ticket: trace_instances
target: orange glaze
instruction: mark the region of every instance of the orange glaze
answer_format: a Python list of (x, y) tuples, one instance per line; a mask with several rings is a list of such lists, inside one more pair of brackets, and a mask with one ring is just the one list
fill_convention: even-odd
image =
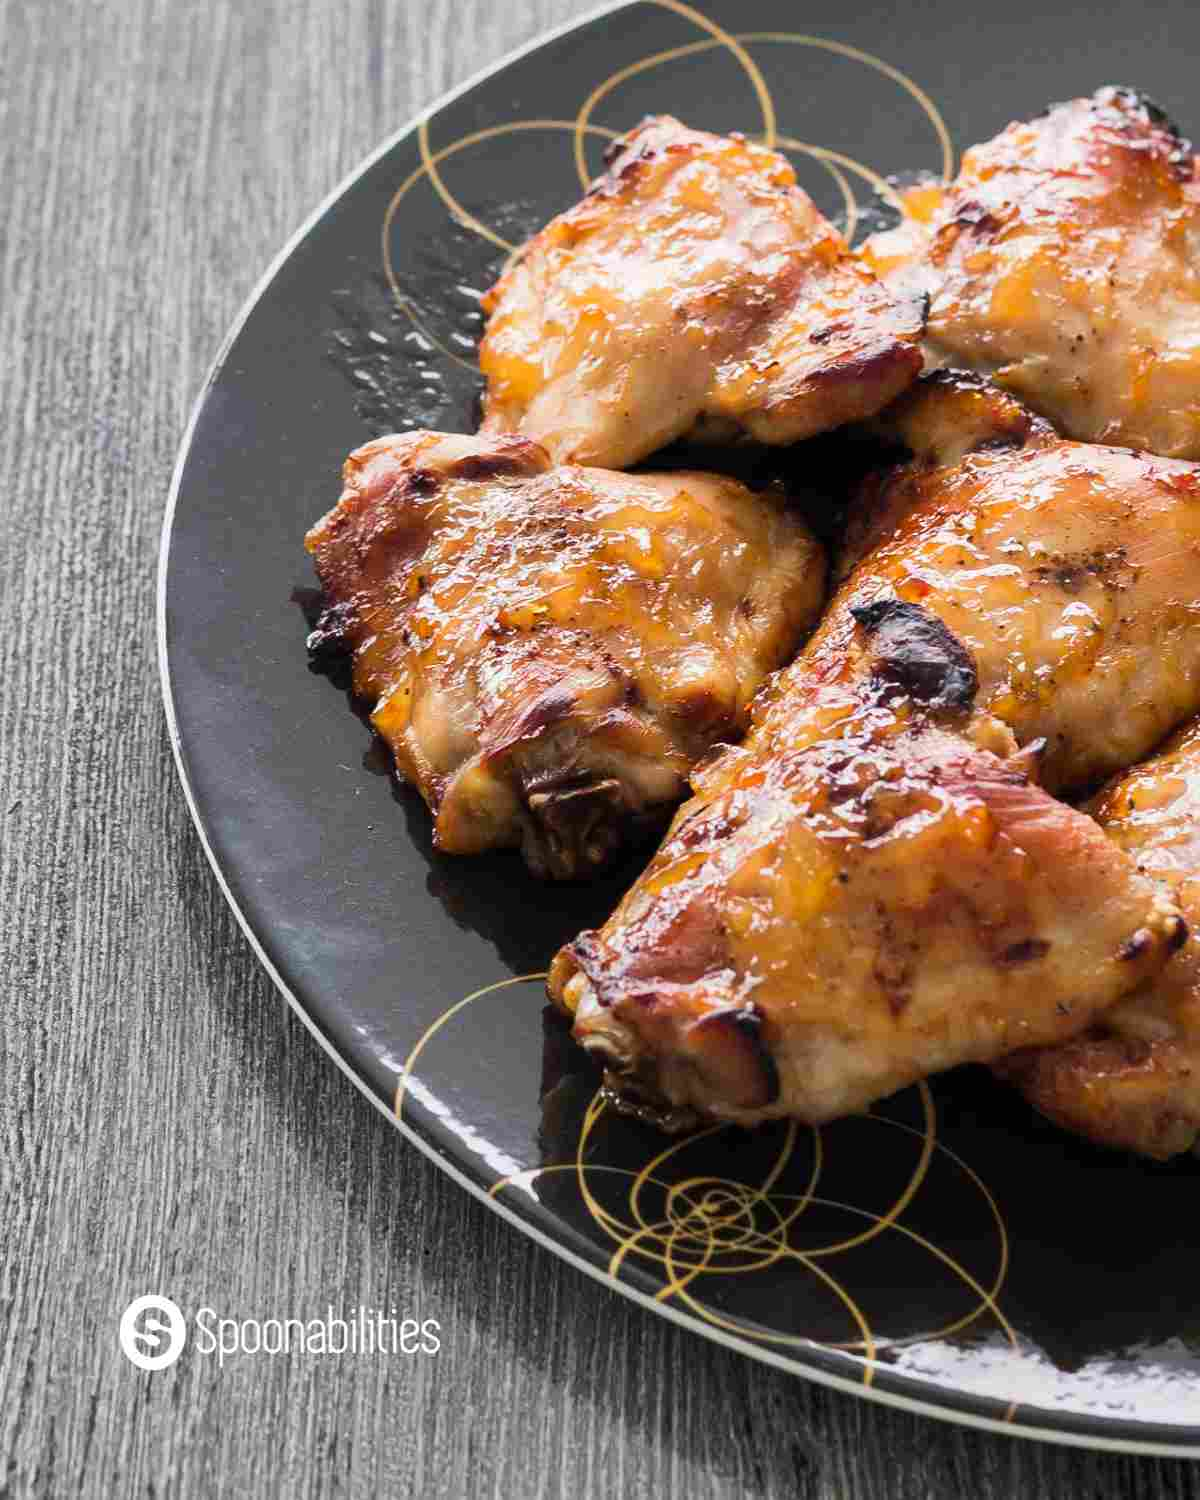
[(1067, 436), (1179, 457), (1200, 458), (1200, 186), (1191, 147), (1156, 109), (1130, 90), (1102, 89), (1096, 95), (1057, 106), (1031, 122), (1013, 124), (993, 140), (966, 152), (959, 175), (929, 219), (921, 202), (901, 229), (867, 242), (862, 258), (898, 291), (930, 293), (926, 366), (948, 365), (987, 374), (1049, 419)]
[(688, 129), (668, 116), (645, 121), (614, 148), (608, 169), (578, 205), (556, 218), (526, 245), (483, 302), (490, 318), (479, 356), (486, 382), (485, 429), (535, 437), (558, 460), (623, 468), (682, 435), (750, 437), (785, 444), (875, 412), (913, 380), (919, 368), (920, 302), (889, 296), (797, 185), (786, 159), (739, 136), (721, 137)]
[(1036, 1108), (1069, 1130), (1108, 1145), (1164, 1159), (1192, 1148), (1200, 1135), (1200, 721), (1194, 720), (1173, 736), (1149, 760), (1112, 782), (1087, 807), (1111, 839), (1174, 897), (1190, 926), (1189, 940), (1157, 977), (1104, 1014), (1085, 1035), (1063, 1046), (1022, 1052), (1000, 1064), (999, 1073), (1017, 1085)]
[[(885, 483), (862, 507), (855, 545), (869, 555), (850, 582), (846, 599), (882, 592), (929, 605), (970, 652), (980, 675), (975, 717), (996, 719), (1019, 745), (1045, 737), (1042, 783), (1057, 790), (1088, 786), (1133, 761), (1200, 705), (1200, 605), (1193, 580), (1200, 575), (1200, 471), (1193, 465), (1118, 450), (1056, 441), (1044, 432), (1019, 452), (1002, 450), (973, 454), (952, 470), (915, 465)], [(849, 628), (844, 611), (832, 610), (808, 655), (842, 653)]]
[(371, 442), (347, 460), (343, 498), (307, 537), (330, 606), (316, 636), (353, 652), (354, 685), (403, 774), (434, 810), (437, 846), (457, 854), (517, 843), (538, 873), (573, 877), (605, 861), (639, 819), (665, 812), (683, 793), (691, 766), (716, 742), (742, 733), (753, 693), (802, 641), (823, 602), (825, 571), (820, 547), (777, 495), (755, 495), (733, 480), (695, 473), (626, 475), (576, 467), (552, 467), (544, 448), (524, 438), (415, 433)]
[(946, 196), (946, 185), (936, 181), (922, 181), (897, 191), (901, 214), (900, 221), (890, 229), (873, 234), (859, 246), (856, 255), (869, 269), (895, 291), (906, 290), (911, 296), (923, 290), (918, 276), (912, 276), (906, 285), (905, 275), (918, 268), (932, 238), (932, 226)]
[[(1053, 797), (1143, 755), (1174, 722), (1200, 708), (1200, 643), (1192, 583), (1200, 557), (1200, 485), (1192, 465), (1060, 441), (997, 394), (992, 430), (973, 412), (982, 449), (962, 456), (955, 417), (973, 408), (959, 385), (934, 379), (911, 398), (902, 423), (918, 456), (863, 495), (847, 573), (812, 641), (757, 701), (748, 740), (692, 774), (696, 796), (679, 811), (663, 849), (606, 925), (564, 949), (551, 973), (552, 994), (576, 1015), (575, 1036), (611, 1057), (635, 1087), (699, 1113), (744, 1121), (791, 1113), (815, 1121), (857, 1108), (933, 1070), (1070, 1039), (1165, 963), (1184, 936), (1173, 901), (1091, 819)], [(938, 462), (940, 433), (951, 437), (951, 462)]]

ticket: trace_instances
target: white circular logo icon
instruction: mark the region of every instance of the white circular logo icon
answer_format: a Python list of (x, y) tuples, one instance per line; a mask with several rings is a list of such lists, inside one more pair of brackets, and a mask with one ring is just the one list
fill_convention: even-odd
[(164, 1296), (149, 1294), (134, 1299), (124, 1311), (119, 1324), (119, 1339), (122, 1350), (133, 1364), (142, 1370), (160, 1370), (170, 1365), (178, 1358), (186, 1341), (186, 1322), (176, 1302)]

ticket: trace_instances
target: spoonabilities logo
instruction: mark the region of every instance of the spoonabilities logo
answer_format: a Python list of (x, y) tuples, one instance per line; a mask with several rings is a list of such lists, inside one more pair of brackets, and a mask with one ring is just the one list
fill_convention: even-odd
[(148, 1294), (134, 1299), (124, 1311), (119, 1324), (119, 1342), (124, 1353), (133, 1364), (142, 1370), (160, 1370), (170, 1365), (178, 1358), (186, 1341), (186, 1323), (180, 1308), (172, 1299), (160, 1295)]

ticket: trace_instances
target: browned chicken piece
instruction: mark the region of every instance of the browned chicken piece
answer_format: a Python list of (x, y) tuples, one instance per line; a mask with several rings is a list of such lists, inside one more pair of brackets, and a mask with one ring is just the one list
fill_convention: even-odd
[(1060, 104), (1030, 122), (1013, 124), (992, 141), (966, 152), (958, 178), (940, 194), (934, 187), (912, 195), (906, 222), (863, 246), (863, 261), (900, 295), (928, 291), (927, 360), (985, 373), (1052, 421), (1064, 435), (1082, 440), (1127, 446), (1173, 457), (1200, 458), (1200, 180), (1191, 147), (1159, 109), (1130, 89), (1104, 88), (1091, 97)]
[(528, 243), (483, 301), (490, 316), (478, 358), (487, 381), (484, 430), (521, 433), (542, 443), (555, 459), (620, 469), (679, 437), (748, 437), (784, 445), (876, 412), (914, 380), (921, 367), (922, 300), (889, 296), (798, 186), (786, 159), (739, 136), (722, 137), (690, 129), (666, 116), (647, 120), (612, 148), (607, 170), (579, 204), (556, 218)]
[(1053, 1121), (1096, 1142), (1164, 1160), (1195, 1146), (1200, 1130), (1200, 880), (1200, 721), (1192, 721), (1147, 762), (1113, 782), (1087, 806), (1110, 837), (1175, 898), (1192, 930), (1188, 941), (1157, 977), (1104, 1014), (1086, 1034), (1059, 1047), (1021, 1051), (997, 1065), (997, 1072), (1019, 1087), (1032, 1104)]
[(352, 652), (353, 684), (403, 776), (419, 790), (434, 814), (436, 846), (456, 854), (518, 844), (534, 872), (562, 879), (583, 875), (603, 864), (638, 822), (665, 815), (684, 793), (690, 768), (714, 743), (744, 732), (749, 701), (763, 680), (793, 653), (815, 621), (824, 598), (825, 568), (821, 548), (781, 498), (751, 492), (730, 479), (695, 473), (625, 475), (578, 467), (554, 468), (541, 445), (520, 437), (464, 437), (421, 432), (369, 442), (346, 461), (342, 499), (306, 537), (329, 605), (309, 645), (341, 647)]
[[(1200, 556), (1200, 470), (1185, 463), (1067, 442), (979, 382), (938, 377), (891, 415), (918, 456), (867, 489), (840, 587), (813, 641), (755, 704), (750, 737), (693, 774), (694, 797), (678, 812), (663, 848), (606, 925), (567, 946), (553, 964), (550, 992), (575, 1017), (574, 1036), (608, 1060), (626, 1089), (669, 1109), (746, 1123), (791, 1114), (815, 1122), (855, 1110), (935, 1070), (1070, 1038), (1162, 967), (1187, 934), (1176, 907), (1092, 819), (1052, 795), (1131, 763), (1200, 703), (1200, 634), (1194, 581)], [(983, 447), (961, 455), (964, 428)]]
[[(1118, 449), (1059, 440), (1047, 424), (1023, 411), (1019, 403), (976, 379), (942, 373), (925, 381), (886, 415), (888, 424), (918, 456), (911, 465), (868, 481), (856, 507), (840, 568), (842, 575), (861, 557), (857, 586), (934, 610), (977, 665), (978, 683), (970, 732), (987, 744), (1000, 731), (1022, 747), (1044, 738), (1038, 780), (1056, 794), (1087, 788), (1136, 762), (1200, 707), (1200, 466)], [(974, 437), (980, 451), (962, 458), (964, 440)]]

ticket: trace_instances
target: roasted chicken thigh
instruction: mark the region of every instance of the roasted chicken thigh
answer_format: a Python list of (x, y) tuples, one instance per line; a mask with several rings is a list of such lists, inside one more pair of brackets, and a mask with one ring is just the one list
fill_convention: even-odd
[(544, 448), (520, 436), (465, 437), (421, 432), (369, 442), (346, 461), (342, 499), (307, 537), (328, 605), (310, 644), (350, 650), (354, 685), (402, 775), (418, 789), (434, 813), (436, 845), (455, 854), (517, 844), (536, 873), (574, 877), (603, 864), (632, 825), (665, 812), (683, 795), (691, 765), (715, 743), (743, 732), (749, 701), (765, 677), (793, 653), (815, 621), (825, 594), (822, 549), (778, 496), (752, 493), (732, 480), (696, 473), (628, 475), (552, 464)]
[(908, 212), (902, 226), (865, 243), (861, 258), (900, 296), (926, 291), (930, 298), (926, 348), (929, 362), (983, 372), (1048, 418), (1066, 436), (1178, 457), (1200, 458), (1200, 180), (1191, 147), (1158, 109), (1132, 90), (1105, 87), (1094, 95), (1055, 106), (1032, 121), (1012, 124), (993, 140), (966, 152), (958, 178), (941, 193), (925, 184), (905, 195)]
[(907, 467), (869, 479), (856, 505), (839, 572), (857, 562), (861, 583), (934, 610), (970, 653), (979, 673), (973, 724), (1000, 727), (1021, 747), (1044, 739), (1038, 781), (1056, 793), (1086, 789), (1144, 756), (1200, 704), (1200, 465), (1058, 439), (1049, 426), (982, 381), (944, 373), (924, 381), (887, 414), (887, 425), (917, 456)]
[(670, 117), (648, 119), (613, 147), (607, 170), (578, 205), (557, 217), (527, 244), (484, 300), (489, 317), (479, 362), (487, 381), (484, 430), (520, 433), (541, 442), (555, 459), (614, 468), (632, 464), (675, 438), (749, 436), (769, 444), (789, 443), (878, 411), (913, 380), (921, 367), (922, 299), (887, 294), (800, 188), (786, 159), (739, 136), (723, 137), (689, 129)]
[(1192, 721), (1145, 763), (1113, 781), (1087, 806), (1110, 837), (1175, 898), (1192, 930), (1188, 941), (1156, 978), (1105, 1013), (1081, 1037), (1057, 1047), (1021, 1051), (997, 1064), (999, 1074), (1015, 1084), (1040, 1111), (1067, 1129), (1100, 1143), (1164, 1159), (1193, 1147), (1200, 1132), (1200, 721)]
[(1185, 463), (1063, 441), (1011, 400), (972, 381), (941, 378), (926, 382), (889, 416), (916, 456), (863, 494), (839, 589), (814, 639), (756, 703), (749, 738), (701, 767), (659, 853), (602, 930), (583, 934), (556, 958), (549, 986), (583, 1044), (606, 1058), (624, 1089), (668, 1110), (748, 1123), (781, 1114), (817, 1121), (855, 1110), (921, 1076), (963, 1061), (993, 1061), (1019, 1048), (1069, 1039), (1161, 968), (1187, 935), (1176, 905), (1090, 817), (1054, 797), (1142, 756), (1168, 728), (1200, 707), (1200, 623), (1194, 581), (1200, 561), (1200, 470)]

